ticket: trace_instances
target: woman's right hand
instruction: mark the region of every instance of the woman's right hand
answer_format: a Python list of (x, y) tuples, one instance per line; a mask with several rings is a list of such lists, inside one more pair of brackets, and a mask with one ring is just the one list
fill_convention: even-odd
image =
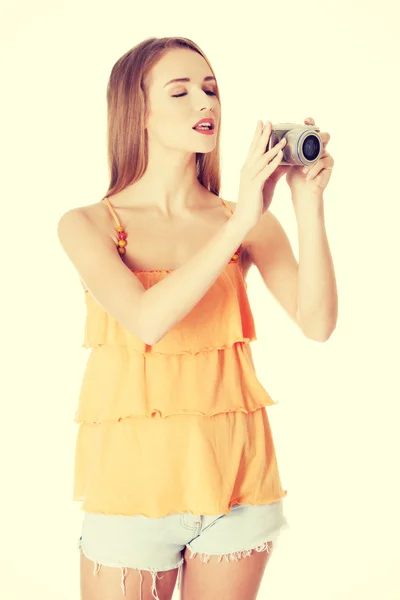
[(283, 137), (281, 141), (266, 153), (266, 150), (272, 129), (272, 124), (268, 122), (263, 126), (262, 121), (258, 121), (253, 140), (251, 144), (247, 159), (241, 170), (238, 200), (234, 212), (234, 216), (240, 223), (245, 228), (249, 231), (257, 224), (263, 213), (263, 188), (265, 183), (270, 176), (280, 164), (282, 160), (283, 153), (281, 149), (285, 146), (286, 141)]

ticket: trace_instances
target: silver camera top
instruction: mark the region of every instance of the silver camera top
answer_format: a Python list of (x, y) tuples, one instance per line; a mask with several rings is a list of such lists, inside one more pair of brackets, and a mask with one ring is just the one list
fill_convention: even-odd
[(310, 129), (316, 131), (320, 131), (319, 127), (315, 125), (311, 125), (294, 123), (275, 123), (277, 124), (272, 124), (272, 131), (278, 132), (279, 131), (288, 131), (294, 129)]

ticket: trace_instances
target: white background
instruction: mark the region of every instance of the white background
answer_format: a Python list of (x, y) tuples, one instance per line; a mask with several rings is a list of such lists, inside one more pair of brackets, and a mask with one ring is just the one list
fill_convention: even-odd
[[(290, 526), (267, 567), (259, 595), (260, 600), (303, 598), (310, 600), (396, 600), (400, 599), (399, 488), (399, 332), (399, 187), (398, 106), (399, 23), (395, 1), (273, 2), (218, 3), (46, 1), (6, 2), (1, 9), (2, 134), (1, 265), (2, 338), (1, 387), (1, 492), (0, 597), (9, 600), (74, 600), (79, 598), (79, 553), (77, 546), (83, 514), (72, 498), (73, 453), (77, 426), (73, 420), (88, 350), (83, 350), (84, 298), (77, 274), (60, 247), (55, 229), (60, 216), (72, 207), (98, 202), (107, 190), (106, 133), (106, 85), (113, 64), (127, 50), (149, 36), (187, 36), (199, 44), (211, 61), (219, 82), (222, 105), (222, 197), (236, 202), (240, 169), (245, 159), (257, 119), (300, 123), (310, 115), (331, 138), (328, 148), (336, 163), (325, 197), (326, 225), (338, 283), (339, 317), (336, 331), (326, 344), (307, 340), (270, 295), (255, 267), (249, 272), (248, 289), (259, 338), (252, 346), (258, 377), (279, 405), (268, 408), (283, 484), (288, 491), (284, 506)], [(271, 209), (285, 227), (298, 259), (297, 226), (286, 178), (279, 183)]]

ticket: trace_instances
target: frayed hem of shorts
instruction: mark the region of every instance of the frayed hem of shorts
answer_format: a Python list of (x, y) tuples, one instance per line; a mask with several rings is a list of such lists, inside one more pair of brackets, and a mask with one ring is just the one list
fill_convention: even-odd
[(266, 551), (269, 553), (272, 549), (272, 546), (268, 545), (273, 543), (273, 540), (269, 540), (258, 546), (249, 550), (245, 550), (231, 553), (210, 555), (205, 553), (193, 552), (191, 548), (188, 546), (191, 553), (188, 559), (194, 559), (198, 553), (202, 562), (207, 563), (213, 557), (217, 557), (219, 563), (224, 559), (228, 562), (233, 561), (237, 561), (241, 559), (241, 558), (245, 558), (251, 555), (253, 551), (261, 552)]
[(237, 561), (243, 558), (249, 557), (254, 551), (259, 552), (267, 551), (269, 553), (277, 548), (279, 541), (279, 537), (282, 531), (290, 528), (289, 524), (286, 521), (280, 528), (278, 533), (277, 533), (261, 544), (250, 549), (235, 552), (219, 554), (210, 554), (193, 551), (189, 543), (187, 546), (191, 554), (188, 559), (194, 559), (199, 553), (200, 560), (206, 564), (213, 557), (217, 557), (219, 563), (224, 559), (228, 562), (233, 561)]
[(78, 549), (81, 549), (86, 558), (94, 562), (93, 574), (97, 576), (102, 566), (117, 568), (121, 568), (121, 581), (120, 585), (123, 595), (126, 596), (126, 581), (127, 569), (130, 568), (139, 571), (140, 581), (140, 600), (142, 600), (142, 588), (143, 578), (142, 571), (146, 571), (152, 573), (152, 595), (155, 600), (160, 600), (156, 587), (156, 582), (157, 578), (161, 579), (164, 577), (158, 573), (172, 570), (178, 568), (178, 591), (180, 588), (184, 558), (183, 558), (175, 565), (156, 569), (150, 568), (126, 567), (118, 565), (114, 565), (106, 562), (100, 562), (95, 559), (90, 558), (85, 551), (82, 542), (82, 537), (79, 538)]

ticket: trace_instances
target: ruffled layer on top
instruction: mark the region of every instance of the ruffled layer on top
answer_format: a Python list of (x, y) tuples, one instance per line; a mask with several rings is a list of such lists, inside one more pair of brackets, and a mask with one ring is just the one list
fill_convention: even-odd
[(155, 518), (180, 512), (214, 515), (229, 512), (233, 504), (270, 504), (286, 496), (287, 492), (282, 487), (267, 411), (262, 409), (251, 413), (232, 412), (209, 418), (197, 416), (178, 415), (173, 418), (152, 420), (136, 417), (99, 424), (81, 424), (77, 435), (74, 478), (73, 500), (82, 501), (81, 510), (105, 514), (138, 515)]
[[(218, 349), (229, 348), (239, 341), (248, 342), (256, 339), (254, 322), (240, 265), (236, 262), (230, 262), (206, 293), (188, 314), (154, 345), (148, 345), (125, 329), (101, 307), (89, 292), (85, 294), (87, 314), (85, 327), (83, 348), (93, 348), (106, 344), (127, 346), (129, 350), (149, 354), (175, 355), (180, 354), (195, 354), (199, 352)], [(139, 271), (135, 273), (146, 290), (162, 280), (169, 273), (164, 271)]]
[[(114, 319), (107, 314), (91, 295), (86, 294), (87, 314), (84, 346), (92, 348), (83, 378), (75, 421), (93, 423), (117, 420), (132, 416), (142, 416), (161, 419), (178, 414), (191, 414), (207, 416), (236, 411), (248, 413), (264, 406), (276, 404), (261, 384), (256, 375), (249, 342), (256, 339), (253, 317), (244, 285), (242, 273), (238, 264), (230, 263), (192, 311), (156, 344), (149, 346), (127, 331)], [(146, 289), (163, 277), (164, 272), (142, 272), (140, 277)]]
[(74, 421), (95, 423), (120, 419), (130, 416), (146, 416), (152, 418), (164, 418), (178, 414), (192, 414), (212, 416), (219, 413), (236, 411), (251, 412), (263, 406), (277, 404), (271, 398), (259, 381), (254, 370), (249, 344), (238, 343), (223, 350), (214, 349), (194, 355), (145, 355), (135, 352), (131, 353), (125, 346), (105, 346), (94, 349), (88, 360), (80, 392), (79, 405)]

